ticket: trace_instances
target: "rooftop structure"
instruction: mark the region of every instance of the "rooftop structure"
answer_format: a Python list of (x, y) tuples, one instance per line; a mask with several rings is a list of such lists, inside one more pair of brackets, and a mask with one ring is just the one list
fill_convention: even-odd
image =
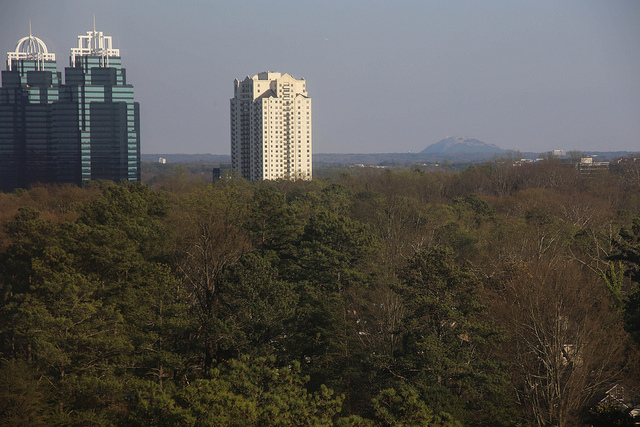
[(34, 61), (36, 64), (38, 72), (45, 68), (44, 67), (45, 61), (55, 61), (55, 54), (49, 53), (46, 44), (40, 39), (32, 35), (30, 23), (30, 31), (29, 36), (21, 38), (18, 42), (14, 52), (8, 52), (7, 66), (7, 70), (10, 71), (13, 69), (13, 65), (15, 61), (25, 60)]
[(112, 49), (112, 36), (104, 36), (103, 32), (96, 31), (95, 26), (95, 17), (93, 31), (88, 31), (85, 36), (78, 36), (78, 48), (71, 48), (71, 58), (70, 56), (71, 67), (75, 67), (76, 59), (77, 57), (86, 56), (96, 56), (102, 58), (101, 66), (105, 67), (109, 67), (109, 57), (120, 57), (119, 49)]

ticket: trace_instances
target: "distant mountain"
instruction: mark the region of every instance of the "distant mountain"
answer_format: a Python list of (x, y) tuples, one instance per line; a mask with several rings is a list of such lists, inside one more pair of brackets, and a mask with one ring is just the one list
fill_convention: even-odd
[(425, 154), (432, 153), (503, 153), (507, 151), (493, 144), (488, 144), (476, 139), (461, 137), (448, 137), (438, 142), (427, 147), (420, 152)]

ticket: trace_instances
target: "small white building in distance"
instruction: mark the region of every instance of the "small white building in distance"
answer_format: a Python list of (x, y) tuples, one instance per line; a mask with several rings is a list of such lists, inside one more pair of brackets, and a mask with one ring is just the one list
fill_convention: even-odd
[(234, 83), (234, 96), (230, 101), (231, 143), (231, 156), (232, 168), (247, 180), (312, 179), (312, 121), (311, 98), (307, 96), (306, 81), (302, 78), (298, 80), (288, 74), (272, 72), (264, 72), (252, 77), (247, 77), (242, 81), (236, 79)]

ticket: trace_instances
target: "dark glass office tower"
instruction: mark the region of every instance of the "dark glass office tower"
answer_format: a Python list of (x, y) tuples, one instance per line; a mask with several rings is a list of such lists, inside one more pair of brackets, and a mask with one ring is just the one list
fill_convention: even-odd
[[(80, 155), (80, 173), (82, 181), (93, 179), (123, 180), (140, 181), (140, 121), (139, 104), (133, 99), (133, 86), (127, 84), (126, 71), (122, 66), (118, 48), (113, 50), (111, 37), (94, 30), (79, 38), (78, 47), (71, 49), (70, 67), (65, 68), (65, 83), (60, 92), (60, 106), (65, 109), (72, 105), (77, 105), (77, 124)], [(58, 124), (65, 135), (71, 128), (71, 118), (63, 114), (66, 118)], [(61, 155), (72, 157), (72, 147), (61, 146)], [(59, 144), (63, 144), (65, 138), (61, 136)]]
[(7, 69), (2, 72), (2, 86), (0, 90), (0, 190), (7, 191), (20, 187), (24, 188), (35, 182), (56, 182), (56, 151), (52, 136), (53, 105), (59, 98), (60, 73), (57, 72), (55, 54), (49, 53), (46, 46), (42, 40), (30, 34), (19, 41), (14, 52), (8, 52)]
[(111, 47), (111, 38), (94, 30), (79, 38), (78, 47), (71, 49), (70, 67), (65, 68), (65, 83), (61, 84), (61, 74), (57, 72), (55, 54), (49, 54), (43, 41), (31, 35), (20, 40), (15, 52), (8, 52), (7, 70), (2, 72), (2, 86), (0, 90), (0, 191), (10, 191), (16, 188), (25, 188), (36, 182), (73, 183), (80, 185), (87, 180), (99, 179), (136, 181), (140, 179), (140, 121), (139, 104), (133, 99), (133, 87), (126, 82), (126, 70), (122, 68), (119, 51)]

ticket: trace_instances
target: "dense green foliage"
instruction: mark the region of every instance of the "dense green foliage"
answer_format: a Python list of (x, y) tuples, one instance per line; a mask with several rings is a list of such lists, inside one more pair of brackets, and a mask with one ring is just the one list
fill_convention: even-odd
[(179, 174), (155, 180), (153, 186), (94, 182), (84, 188), (44, 186), (0, 196), (0, 425), (237, 425), (438, 426), (577, 425), (583, 420), (625, 419), (623, 414), (595, 405), (609, 387), (622, 381), (629, 391), (637, 385), (637, 347), (640, 343), (640, 188), (630, 162), (611, 173), (584, 175), (550, 161), (514, 168), (498, 162), (449, 173), (408, 170), (364, 170), (310, 182), (248, 182), (232, 179), (209, 184)]

